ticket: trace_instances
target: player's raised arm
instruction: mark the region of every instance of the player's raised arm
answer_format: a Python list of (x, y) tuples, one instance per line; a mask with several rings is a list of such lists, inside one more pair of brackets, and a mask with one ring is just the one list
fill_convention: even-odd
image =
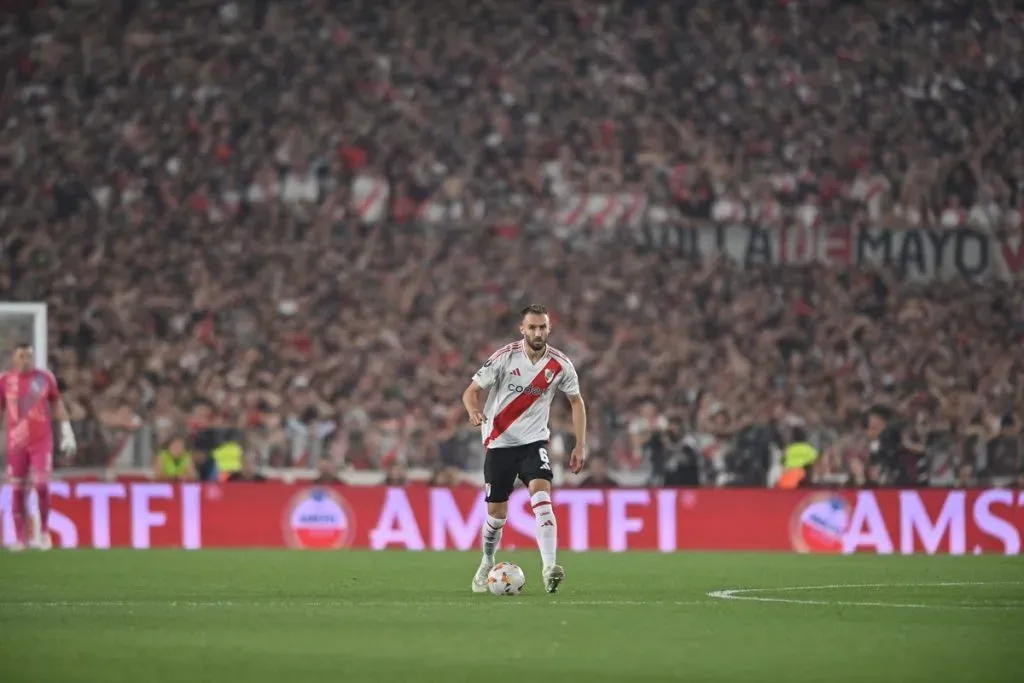
[(580, 390), (578, 376), (573, 366), (569, 364), (565, 369), (562, 380), (561, 389), (567, 396), (571, 406), (571, 414), (575, 443), (574, 447), (570, 456), (570, 469), (576, 475), (583, 469), (587, 456), (586, 446), (587, 424), (586, 406)]

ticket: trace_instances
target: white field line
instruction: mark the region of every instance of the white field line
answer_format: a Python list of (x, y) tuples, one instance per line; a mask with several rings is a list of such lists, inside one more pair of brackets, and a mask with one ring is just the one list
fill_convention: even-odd
[(335, 600), (195, 600), (98, 600), (0, 601), (0, 608), (18, 609), (133, 608), (156, 607), (178, 609), (234, 608), (241, 607), (274, 608), (300, 607), (305, 608), (329, 608), (400, 607), (404, 609), (423, 607), (465, 607), (477, 604), (500, 604), (526, 606), (556, 605), (565, 607), (582, 606), (680, 606), (708, 604), (708, 600), (680, 601), (582, 600), (563, 599), (539, 600), (528, 600), (507, 597), (495, 602), (486, 598), (461, 600), (387, 601)]
[(965, 604), (957, 605), (899, 602), (822, 600), (776, 597), (760, 595), (762, 593), (821, 591), (832, 591), (844, 589), (940, 587), (944, 588), (997, 585), (1020, 585), (1024, 582), (1013, 581), (1009, 582), (950, 582), (904, 583), (840, 584), (762, 588), (749, 588), (718, 590), (707, 593), (708, 597), (716, 599), (804, 605), (892, 608), (972, 610), (1024, 610), (1024, 603), (993, 605)]

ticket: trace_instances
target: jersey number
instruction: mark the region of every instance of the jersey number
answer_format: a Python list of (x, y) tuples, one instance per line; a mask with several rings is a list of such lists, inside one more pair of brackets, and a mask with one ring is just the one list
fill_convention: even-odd
[(542, 463), (540, 469), (549, 471), (551, 470), (549, 457), (547, 449), (543, 447), (539, 449), (539, 456)]

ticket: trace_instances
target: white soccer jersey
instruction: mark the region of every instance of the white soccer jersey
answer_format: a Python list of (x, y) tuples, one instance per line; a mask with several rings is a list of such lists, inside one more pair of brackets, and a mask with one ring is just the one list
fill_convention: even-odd
[(522, 445), (550, 439), (550, 408), (556, 388), (568, 396), (580, 395), (577, 373), (570, 360), (562, 353), (548, 346), (544, 355), (535, 363), (531, 362), (524, 351), (524, 341), (518, 341), (497, 350), (473, 376), (473, 381), (481, 387), (490, 390), (483, 410), (487, 418), (481, 428), (483, 442), (486, 448), (502, 448)]

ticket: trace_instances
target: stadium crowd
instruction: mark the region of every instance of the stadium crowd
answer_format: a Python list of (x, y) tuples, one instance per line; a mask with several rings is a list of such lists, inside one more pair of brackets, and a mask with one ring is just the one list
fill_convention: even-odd
[[(518, 307), (539, 300), (554, 310), (555, 344), (575, 359), (590, 407), (595, 478), (631, 473), (665, 484), (761, 485), (772, 478), (771, 447), (808, 439), (821, 453), (809, 471), (812, 483), (967, 485), (980, 479), (1010, 483), (1022, 476), (1019, 417), (1024, 416), (1024, 296), (1016, 283), (948, 281), (921, 288), (888, 270), (853, 270), (821, 265), (743, 269), (723, 257), (694, 263), (630, 238), (597, 244), (550, 229), (571, 194), (628, 189), (687, 229), (722, 219), (715, 207), (743, 206), (741, 221), (772, 228), (794, 219), (797, 205), (814, 204), (820, 225), (971, 227), (1000, 235), (1019, 230), (1024, 196), (1024, 8), (1020, 2), (778, 0), (741, 2), (413, 0), (191, 1), (6, 0), (1, 6), (17, 21), (0, 22), (0, 299), (50, 303), (51, 356), (83, 441), (81, 464), (105, 463), (125, 435), (144, 433), (161, 447), (182, 433), (195, 451), (233, 440), (257, 463), (355, 470), (387, 469), (396, 482), (410, 465), (439, 470), (446, 480), (478, 466), (483, 453), (457, 399), (477, 364), (516, 333)], [(882, 403), (907, 423), (899, 446), (909, 466), (879, 463), (864, 425), (869, 408)], [(380, 177), (390, 188), (381, 220), (368, 221), (351, 194), (354, 179)], [(567, 409), (556, 411), (552, 455), (570, 451)], [(429, 202), (445, 206), (443, 221), (426, 221), (418, 208)]]

